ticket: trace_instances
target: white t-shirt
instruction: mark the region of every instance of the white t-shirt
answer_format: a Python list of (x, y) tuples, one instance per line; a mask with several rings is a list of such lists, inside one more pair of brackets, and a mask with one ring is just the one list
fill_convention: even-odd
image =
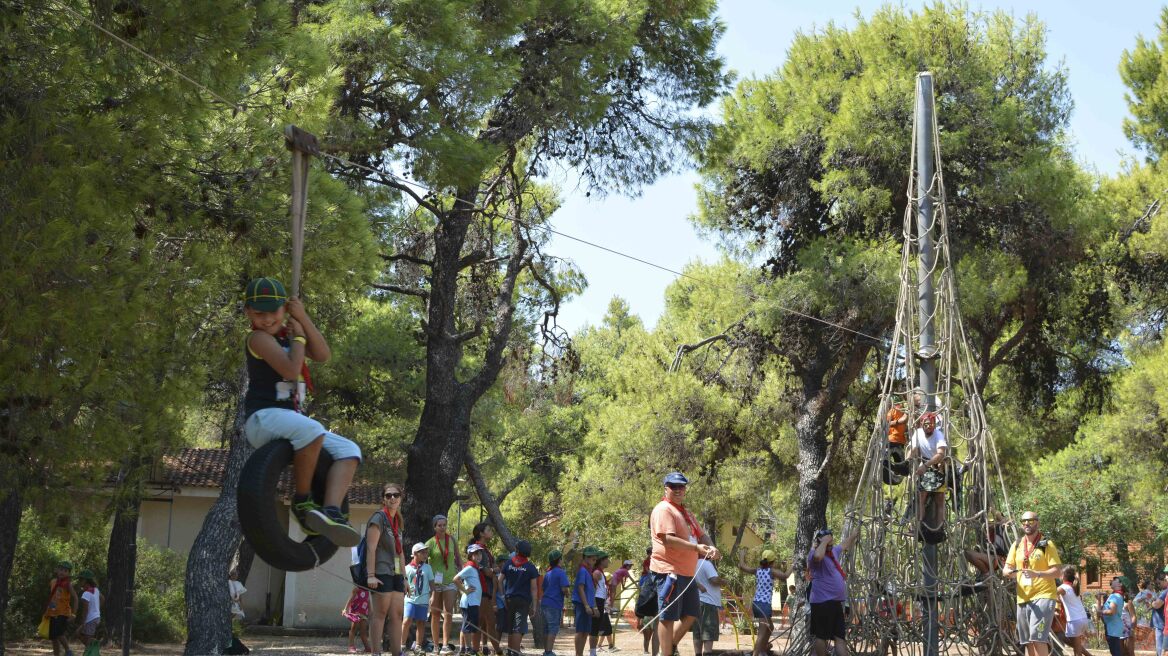
[(231, 609), (232, 614), (242, 620), (245, 616), (239, 603), (242, 595), (247, 591), (242, 583), (237, 580), (229, 580), (229, 590), (232, 602)]
[(722, 604), (722, 596), (720, 587), (713, 585), (711, 581), (718, 576), (716, 569), (711, 561), (706, 559), (700, 559), (694, 576), (695, 585), (700, 585), (699, 592), (700, 601), (705, 604), (721, 608)]
[(1068, 622), (1087, 619), (1086, 611), (1082, 602), (1071, 585), (1064, 583), (1057, 588), (1062, 591), (1061, 599), (1065, 609)]
[(912, 440), (912, 448), (918, 448), (922, 458), (926, 460), (930, 459), (936, 455), (939, 447), (949, 447), (944, 434), (940, 427), (936, 427), (931, 436), (926, 436), (922, 428), (918, 428), (914, 433)]
[(100, 591), (96, 588), (91, 591), (85, 591), (81, 596), (82, 600), (87, 602), (86, 608), (87, 612), (82, 624), (87, 624), (92, 621), (100, 619)]

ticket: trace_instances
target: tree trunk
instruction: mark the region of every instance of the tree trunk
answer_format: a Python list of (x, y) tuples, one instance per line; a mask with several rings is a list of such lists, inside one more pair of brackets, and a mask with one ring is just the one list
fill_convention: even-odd
[(240, 398), (230, 441), (228, 460), (220, 495), (208, 514), (189, 554), (185, 579), (185, 594), (188, 636), (184, 654), (189, 656), (222, 654), (232, 641), (232, 632), (228, 583), (229, 567), (242, 539), (237, 512), (236, 492), (242, 468), (253, 450), (243, 435), (243, 408), (242, 395), (246, 389), (246, 371), (241, 376)]
[(826, 525), (826, 512), (829, 496), (826, 476), (821, 476), (821, 467), (828, 452), (826, 419), (815, 399), (804, 404), (796, 422), (796, 435), (799, 452), (797, 470), (799, 474), (798, 491), (799, 510), (796, 525), (795, 549), (792, 560), (793, 569), (800, 574), (806, 569), (806, 555), (810, 549), (814, 533)]
[[(13, 486), (0, 501), (0, 618), (6, 617), (6, 613), (9, 602), (9, 580), (14, 560), (23, 508), (23, 501), (20, 486)], [(4, 654), (5, 650), (4, 621), (0, 620), (0, 656)]]
[(109, 634), (116, 644), (127, 646), (132, 644), (132, 630), (137, 548), (137, 527), (142, 495), (136, 490), (119, 490), (123, 494), (116, 507), (107, 553), (107, 581), (108, 585), (106, 603), (103, 612)]
[(480, 469), (472, 456), (468, 452), (465, 462), (467, 471), (476, 489), (478, 496), (501, 540), (509, 551), (514, 551), (516, 547), (516, 539), (509, 531), (499, 507), (488, 487)]

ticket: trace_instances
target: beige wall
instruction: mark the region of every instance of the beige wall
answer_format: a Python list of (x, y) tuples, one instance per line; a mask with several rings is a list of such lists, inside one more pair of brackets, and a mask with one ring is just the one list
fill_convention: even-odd
[[(247, 590), (241, 602), (248, 622), (255, 622), (265, 615), (265, 604), (271, 617), (279, 620), (284, 627), (347, 628), (349, 623), (339, 614), (353, 588), (348, 567), (351, 562), (351, 548), (342, 548), (318, 570), (290, 574), (271, 567), (261, 559), (256, 558), (245, 582)], [(154, 490), (142, 505), (138, 526), (138, 535), (160, 547), (168, 548), (185, 556), (189, 552), (205, 518), (218, 496), (218, 490), (213, 488), (188, 487), (174, 490)], [(351, 508), (352, 522), (362, 530), (376, 508), (369, 506)], [(298, 541), (304, 537), (296, 523), (289, 530), (287, 507), (281, 514), (281, 522)]]

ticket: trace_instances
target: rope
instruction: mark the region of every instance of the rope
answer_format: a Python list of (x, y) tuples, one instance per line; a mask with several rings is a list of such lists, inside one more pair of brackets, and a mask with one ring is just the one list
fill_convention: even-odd
[[(248, 109), (187, 75), (173, 65), (151, 54), (107, 29), (59, 0), (51, 0), (52, 4), (77, 19), (97, 30), (114, 41), (181, 79), (238, 114), (250, 117)], [(753, 292), (723, 285), (655, 263), (649, 260), (560, 231), (547, 224), (533, 224), (511, 217), (510, 221), (526, 228), (561, 237), (673, 275), (693, 281), (707, 288), (741, 295), (754, 302), (766, 300)], [(293, 175), (293, 271), (292, 294), (298, 294), (299, 277), (298, 264), (300, 257), (298, 250), (303, 248), (303, 215), (297, 227), (296, 220), (296, 208), (306, 206), (306, 195), (297, 203), (297, 190), (305, 195), (307, 178), (305, 170), (297, 168), (294, 154)], [(330, 153), (318, 152), (320, 157), (342, 165), (364, 171), (375, 176), (370, 182), (395, 188), (402, 185), (421, 191), (425, 195), (437, 195), (434, 190), (396, 174), (364, 165)], [(776, 310), (830, 327), (881, 344), (888, 344), (889, 340), (858, 330), (776, 303), (767, 301)], [(485, 209), (475, 203), (452, 195), (450, 200), (477, 211)], [(625, 20), (625, 17), (615, 17), (608, 25)], [(297, 174), (304, 178), (304, 184), (298, 185), (296, 181)], [(275, 130), (272, 125), (261, 125), (264, 129)], [(601, 35), (604, 30), (596, 30), (591, 36)]]

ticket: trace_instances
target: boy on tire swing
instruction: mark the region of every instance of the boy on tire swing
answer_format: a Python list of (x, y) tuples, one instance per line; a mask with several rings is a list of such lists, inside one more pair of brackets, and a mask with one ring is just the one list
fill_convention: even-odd
[[(318, 422), (302, 413), (306, 380), (306, 357), (319, 362), (327, 361), (331, 355), (327, 342), (308, 316), (299, 298), (289, 299), (284, 287), (278, 280), (266, 277), (250, 280), (245, 291), (245, 311), (252, 329), (246, 340), (245, 355), (249, 380), (245, 400), (245, 437), (256, 448), (277, 439), (287, 439), (294, 449), (292, 513), (308, 535), (323, 535), (338, 546), (356, 546), (361, 537), (340, 509), (361, 458), (360, 448), (352, 441), (328, 431)], [(311, 486), (321, 448), (332, 456), (333, 463), (327, 474), (323, 508), (311, 498)]]

